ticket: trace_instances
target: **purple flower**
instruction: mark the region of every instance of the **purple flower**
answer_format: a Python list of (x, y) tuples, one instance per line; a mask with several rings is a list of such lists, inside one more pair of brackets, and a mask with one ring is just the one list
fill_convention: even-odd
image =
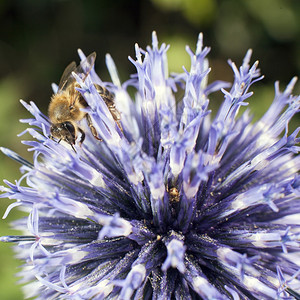
[[(106, 57), (112, 83), (103, 83), (93, 69), (84, 81), (77, 75), (79, 90), (89, 105), (87, 111), (101, 140), (95, 140), (84, 120), (80, 125), (86, 133), (85, 142), (74, 144), (75, 151), (65, 142), (58, 143), (49, 138), (50, 126), (48, 118), (32, 103), (21, 102), (35, 118), (23, 121), (32, 126), (27, 130), (35, 140), (24, 142), (33, 153), (33, 164), (7, 149), (1, 148), (4, 153), (21, 163), (23, 176), (15, 183), (6, 182), (2, 196), (17, 200), (8, 209), (6, 215), (14, 206), (20, 206), (29, 211), (29, 217), (14, 222), (14, 227), (24, 231), (24, 236), (3, 236), (1, 241), (14, 242), (17, 257), (25, 261), (20, 275), (26, 296), (41, 299), (290, 299), (296, 299), (300, 289), (300, 177), (298, 173), (300, 164), (298, 129), (289, 134), (288, 123), (300, 107), (300, 97), (290, 95), (297, 79), (295, 77), (282, 93), (275, 83), (275, 98), (269, 109), (260, 120), (253, 122), (248, 109), (239, 115), (239, 110), (252, 95), (249, 87), (261, 78), (257, 62), (250, 66), (251, 50), (248, 51), (240, 68), (228, 61), (235, 76), (231, 88), (226, 82), (218, 81), (208, 84), (209, 67), (207, 57), (210, 48), (204, 47), (200, 33), (195, 53), (187, 46), (191, 61), (191, 70), (170, 76), (167, 67), (167, 46), (163, 43), (159, 48), (156, 33), (152, 35), (152, 46), (145, 51), (136, 46), (136, 60), (129, 58), (138, 71), (129, 80), (121, 85), (112, 57)], [(121, 116), (120, 124), (116, 123), (93, 83), (104, 86), (115, 95), (115, 104)], [(210, 93), (222, 90), (225, 99), (214, 118), (209, 109)], [(176, 101), (177, 89), (183, 89), (184, 95), (181, 102)], [(130, 85), (136, 88), (134, 100), (127, 90)], [(80, 60), (85, 61), (85, 55), (79, 50)]]

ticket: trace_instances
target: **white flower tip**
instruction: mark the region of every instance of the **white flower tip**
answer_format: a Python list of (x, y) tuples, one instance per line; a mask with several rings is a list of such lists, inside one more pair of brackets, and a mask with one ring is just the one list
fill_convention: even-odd
[(224, 285), (225, 289), (230, 293), (233, 298), (233, 300), (240, 300), (240, 298), (238, 294), (235, 290), (231, 288), (226, 285)]
[(55, 95), (58, 91), (58, 85), (54, 83), (52, 83), (51, 86), (53, 92)]
[(85, 58), (85, 54), (83, 52), (79, 47), (77, 50), (77, 52), (78, 54), (81, 59), (83, 58), (84, 59)]
[(249, 48), (245, 56), (244, 60), (248, 63), (250, 61), (253, 51), (251, 48)]
[(161, 268), (165, 273), (169, 267), (176, 268), (179, 272), (183, 273), (187, 270), (186, 269), (184, 262), (184, 258), (186, 247), (183, 242), (176, 239), (173, 239), (167, 246), (167, 257)]
[(114, 61), (109, 53), (108, 52), (105, 56), (105, 59), (107, 67), (111, 77), (112, 81), (116, 86), (121, 87), (121, 82), (119, 78), (116, 65), (115, 65)]
[(8, 154), (10, 150), (4, 147), (0, 147), (0, 151), (4, 154), (7, 155), (7, 152)]
[(138, 264), (134, 266), (133, 266), (131, 270), (131, 272), (135, 272), (139, 273), (142, 277), (142, 279), (144, 279), (146, 274), (146, 269), (144, 264)]
[(197, 276), (193, 278), (193, 285), (195, 289), (199, 289), (199, 287), (200, 287), (207, 284), (207, 280), (205, 278), (198, 276)]
[(153, 31), (152, 34), (152, 42), (153, 48), (157, 48), (158, 46), (158, 41), (156, 31)]
[(204, 34), (200, 33), (199, 32), (198, 39), (196, 47), (196, 53), (197, 55), (201, 53), (203, 46), (203, 35)]
[(98, 235), (98, 239), (101, 240), (105, 237), (111, 238), (114, 237), (123, 236), (127, 236), (132, 233), (132, 226), (129, 222), (124, 219), (120, 218), (118, 214), (116, 214), (116, 215), (108, 217), (100, 216), (99, 221), (99, 223), (103, 225), (103, 226)]
[(298, 79), (298, 77), (296, 76), (294, 76), (289, 83), (286, 89), (289, 91), (292, 91)]

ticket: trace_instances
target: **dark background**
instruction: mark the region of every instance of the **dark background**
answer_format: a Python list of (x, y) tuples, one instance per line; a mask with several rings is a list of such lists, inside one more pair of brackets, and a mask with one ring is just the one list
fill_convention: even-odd
[[(26, 135), (20, 138), (15, 136), (26, 128), (25, 124), (20, 124), (18, 120), (30, 116), (19, 102), (20, 97), (26, 101), (34, 101), (45, 114), (52, 91), (50, 86), (52, 82), (58, 83), (63, 70), (71, 60), (79, 61), (76, 50), (80, 48), (87, 54), (97, 51), (96, 71), (105, 82), (110, 79), (105, 66), (105, 54), (110, 53), (115, 60), (122, 81), (128, 80), (129, 74), (136, 71), (128, 60), (128, 55), (135, 57), (134, 45), (137, 41), (142, 48), (150, 44), (152, 31), (156, 30), (159, 41), (172, 45), (168, 53), (170, 71), (181, 72), (183, 64), (189, 69), (189, 58), (185, 51), (185, 45), (190, 45), (194, 50), (199, 32), (203, 32), (205, 45), (212, 47), (209, 57), (212, 68), (211, 78), (232, 81), (232, 72), (226, 61), (229, 57), (240, 66), (247, 49), (253, 48), (253, 62), (258, 59), (262, 73), (266, 76), (264, 80), (256, 85), (255, 93), (251, 102), (251, 108), (258, 116), (262, 115), (274, 97), (274, 81), (280, 80), (282, 90), (294, 75), (300, 75), (300, 0), (225, 0), (86, 0), (35, 1), (23, 0), (0, 0), (0, 146), (10, 148), (31, 160), (32, 155), (20, 141), (30, 137)], [(22, 295), (16, 285), (13, 275), (19, 262), (12, 259), (12, 252), (7, 244), (0, 244), (1, 265), (0, 272), (0, 299), (22, 299)], [(20, 177), (17, 163), (0, 154), (0, 177), (13, 180)], [(9, 235), (8, 222), (20, 215), (15, 208), (6, 220), (0, 222), (0, 235)], [(10, 200), (1, 200), (0, 211), (2, 216)], [(299, 119), (295, 119), (293, 127), (299, 126)], [(299, 83), (294, 93), (299, 93)]]

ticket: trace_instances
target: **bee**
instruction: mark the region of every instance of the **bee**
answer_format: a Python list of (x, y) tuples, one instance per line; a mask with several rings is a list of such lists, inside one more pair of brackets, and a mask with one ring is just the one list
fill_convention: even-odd
[[(78, 122), (85, 118), (92, 134), (97, 140), (102, 140), (98, 135), (96, 130), (88, 113), (83, 111), (82, 109), (87, 108), (88, 104), (80, 92), (76, 88), (80, 87), (72, 74), (74, 72), (83, 78), (83, 82), (92, 70), (95, 62), (96, 54), (94, 51), (77, 67), (75, 61), (69, 64), (64, 71), (59, 84), (57, 93), (52, 96), (48, 109), (48, 115), (51, 123), (50, 132), (50, 138), (59, 140), (57, 142), (64, 141), (71, 145), (72, 149), (76, 152), (74, 146), (79, 134), (80, 134), (80, 139), (79, 143), (82, 144), (85, 138), (85, 132), (78, 126)], [(114, 95), (105, 88), (94, 83), (97, 91), (103, 99), (118, 127), (122, 130), (120, 122), (120, 115), (115, 106), (114, 99)]]

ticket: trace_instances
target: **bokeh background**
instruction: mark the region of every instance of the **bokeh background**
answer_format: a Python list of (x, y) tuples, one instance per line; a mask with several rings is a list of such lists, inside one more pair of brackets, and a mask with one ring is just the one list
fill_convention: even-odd
[[(203, 32), (205, 45), (212, 47), (209, 57), (212, 68), (211, 80), (218, 79), (232, 81), (232, 72), (226, 61), (229, 57), (240, 66), (247, 49), (253, 48), (253, 62), (258, 59), (265, 79), (253, 88), (255, 93), (251, 100), (251, 108), (257, 117), (261, 116), (274, 98), (274, 81), (280, 80), (282, 90), (294, 75), (300, 75), (300, 0), (135, 0), (52, 0), (0, 0), (0, 146), (12, 149), (32, 162), (32, 155), (20, 141), (30, 136), (16, 137), (27, 127), (18, 120), (29, 117), (29, 113), (19, 104), (19, 99), (35, 102), (45, 114), (52, 93), (51, 82), (58, 82), (65, 67), (72, 60), (78, 61), (76, 49), (80, 48), (87, 54), (97, 51), (96, 70), (103, 80), (110, 80), (105, 65), (105, 54), (110, 53), (117, 64), (122, 81), (128, 80), (129, 74), (135, 71), (128, 59), (128, 55), (134, 57), (134, 43), (138, 42), (142, 48), (151, 43), (151, 31), (156, 30), (160, 42), (172, 44), (168, 54), (170, 71), (182, 72), (182, 64), (189, 68), (189, 57), (185, 51), (185, 45), (190, 45), (194, 50), (199, 32)], [(10, 245), (0, 243), (0, 300), (23, 299), (20, 288), (16, 283), (15, 274), (20, 263), (14, 259)], [(20, 178), (19, 165), (0, 153), (0, 179), (14, 180)], [(21, 213), (15, 208), (6, 220), (0, 220), (0, 235), (17, 234), (9, 229), (9, 222), (14, 219), (20, 217)], [(0, 214), (3, 215), (7, 206), (11, 202), (7, 199), (0, 199)], [(222, 95), (216, 95), (213, 105), (222, 100)], [(299, 126), (299, 118), (295, 117), (292, 128)], [(295, 93), (300, 94), (300, 89), (298, 83)]]

